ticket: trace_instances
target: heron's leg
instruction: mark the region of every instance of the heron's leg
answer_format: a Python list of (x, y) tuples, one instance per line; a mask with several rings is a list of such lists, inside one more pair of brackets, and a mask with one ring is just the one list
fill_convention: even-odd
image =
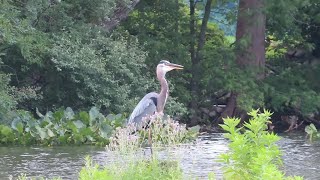
[(152, 140), (151, 127), (148, 129), (148, 142), (150, 147), (151, 155), (152, 156), (153, 155), (152, 144)]

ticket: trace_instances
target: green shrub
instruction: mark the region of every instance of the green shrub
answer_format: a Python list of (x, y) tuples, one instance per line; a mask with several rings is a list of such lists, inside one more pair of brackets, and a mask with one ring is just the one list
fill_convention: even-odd
[[(229, 146), (230, 152), (221, 155), (221, 160), (226, 164), (224, 168), (224, 174), (225, 178), (235, 180), (239, 179), (252, 180), (258, 179), (271, 180), (278, 180), (285, 179), (284, 173), (279, 170), (279, 168), (282, 164), (281, 153), (277, 145), (275, 144), (280, 138), (276, 135), (267, 131), (267, 124), (272, 113), (266, 110), (262, 113), (258, 113), (259, 110), (249, 112), (251, 119), (243, 125), (245, 127), (236, 128), (240, 122), (240, 119), (234, 118), (228, 118), (224, 119), (224, 124), (220, 126), (228, 133), (224, 136), (230, 140)], [(289, 177), (292, 179), (303, 179), (300, 177)]]

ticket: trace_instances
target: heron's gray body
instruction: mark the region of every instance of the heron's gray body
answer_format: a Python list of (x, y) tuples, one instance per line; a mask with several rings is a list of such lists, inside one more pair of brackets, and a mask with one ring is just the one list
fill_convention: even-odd
[(170, 63), (169, 61), (163, 60), (158, 64), (156, 71), (158, 81), (159, 80), (161, 87), (160, 93), (159, 94), (154, 92), (149, 93), (142, 98), (131, 114), (127, 123), (130, 124), (135, 124), (138, 128), (145, 125), (143, 119), (143, 118), (147, 118), (156, 113), (163, 114), (164, 107), (169, 93), (169, 89), (168, 84), (165, 78), (165, 74), (170, 71), (174, 69), (181, 69), (184, 67), (183, 66), (176, 64)]
[(137, 126), (141, 126), (143, 121), (142, 120), (144, 117), (148, 117), (152, 115), (156, 112), (157, 108), (157, 101), (159, 94), (154, 92), (152, 92), (147, 94), (140, 100), (140, 101), (133, 111), (129, 118), (128, 123), (128, 124), (133, 123), (135, 123)]

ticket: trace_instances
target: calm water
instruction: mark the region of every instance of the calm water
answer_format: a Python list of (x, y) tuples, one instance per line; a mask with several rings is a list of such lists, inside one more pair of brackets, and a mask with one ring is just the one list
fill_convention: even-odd
[[(112, 159), (111, 155), (106, 152), (104, 148), (89, 146), (75, 146), (71, 147), (0, 147), (0, 179), (8, 179), (9, 176), (18, 177), (16, 176), (24, 172), (28, 177), (33, 176), (54, 177), (58, 176), (64, 179), (77, 179), (77, 175), (84, 163), (84, 157), (89, 154), (94, 161), (102, 165), (109, 163)], [(213, 134), (201, 136), (197, 144), (181, 146), (175, 149), (173, 153), (168, 154), (164, 152), (160, 155), (164, 158), (169, 156), (170, 158), (174, 157), (180, 160), (185, 174), (194, 177), (205, 180), (209, 172), (215, 172), (218, 178), (221, 177), (221, 164), (217, 163), (217, 159), (220, 154), (227, 151), (227, 141), (223, 138), (221, 134)], [(284, 167), (284, 171), (289, 175), (299, 175), (311, 180), (320, 179), (320, 173), (317, 172), (317, 167), (320, 167), (320, 142), (308, 143), (303, 134), (296, 134), (292, 133), (284, 135), (279, 144), (283, 151)]]

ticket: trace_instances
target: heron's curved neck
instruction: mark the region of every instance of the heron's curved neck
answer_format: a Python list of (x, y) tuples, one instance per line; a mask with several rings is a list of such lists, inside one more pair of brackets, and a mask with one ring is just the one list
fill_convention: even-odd
[(164, 107), (169, 93), (169, 89), (168, 84), (164, 76), (160, 77), (158, 77), (158, 79), (160, 82), (161, 87), (161, 91), (160, 92), (157, 101), (158, 99), (157, 104), (157, 112), (162, 113), (163, 113)]

